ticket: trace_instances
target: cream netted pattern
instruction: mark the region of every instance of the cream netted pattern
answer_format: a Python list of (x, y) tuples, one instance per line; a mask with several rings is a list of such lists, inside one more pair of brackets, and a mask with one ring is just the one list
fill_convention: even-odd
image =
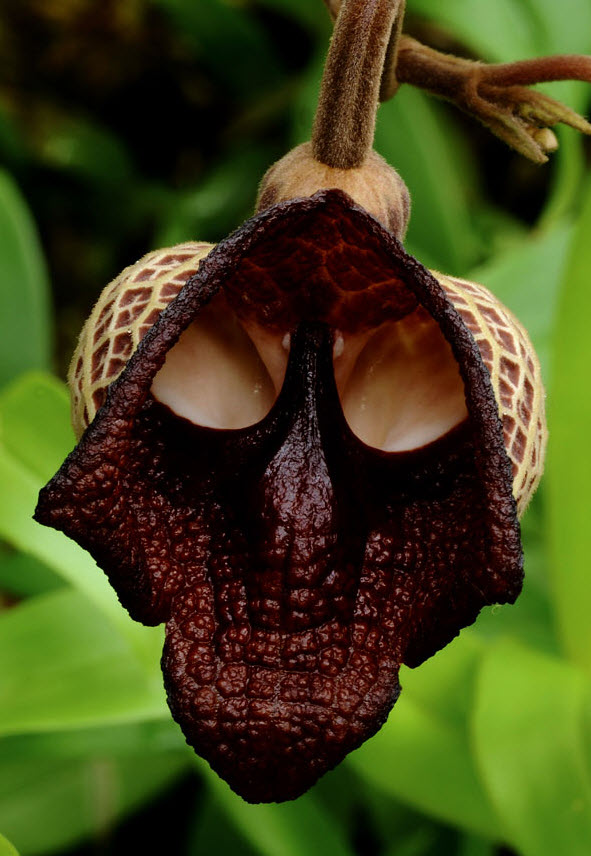
[(526, 331), (516, 318), (486, 289), (481, 285), (433, 272), (473, 335), (489, 372), (503, 425), (505, 446), (513, 467), (513, 485), (519, 516), (523, 514), (542, 476), (547, 437), (545, 410), (545, 395), (539, 363)]
[(141, 340), (162, 312), (198, 268), (200, 262), (209, 252), (213, 245), (200, 242), (187, 242), (173, 247), (151, 252), (126, 269), (104, 289), (83, 328), (71, 363), (68, 377), (72, 402), (72, 420), (76, 436), (80, 437), (105, 400), (107, 388), (120, 374)]

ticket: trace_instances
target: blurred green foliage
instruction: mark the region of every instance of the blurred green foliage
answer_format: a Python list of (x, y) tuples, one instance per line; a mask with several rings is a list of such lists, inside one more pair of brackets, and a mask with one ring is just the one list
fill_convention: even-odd
[[(83, 854), (128, 852), (120, 825), (127, 815), (156, 803), (165, 852), (184, 855), (220, 851), (245, 856), (488, 856), (512, 852), (524, 856), (587, 856), (591, 850), (591, 531), (589, 524), (590, 436), (591, 191), (583, 142), (567, 130), (551, 166), (541, 169), (522, 162), (450, 108), (406, 88), (381, 110), (376, 147), (401, 171), (413, 194), (413, 216), (407, 246), (424, 264), (481, 281), (495, 291), (529, 328), (545, 368), (550, 408), (549, 475), (523, 521), (527, 582), (517, 605), (486, 610), (475, 625), (417, 671), (403, 670), (403, 693), (384, 729), (298, 802), (279, 806), (247, 806), (188, 751), (165, 703), (159, 670), (161, 632), (132, 623), (94, 562), (72, 542), (30, 520), (38, 491), (74, 444), (62, 375), (83, 318), (104, 283), (149, 248), (193, 238), (218, 240), (250, 214), (260, 176), (273, 160), (308, 135), (330, 23), (320, 0), (127, 0), (123, 3), (76, 0), (13, 0), (0, 10), (0, 165), (0, 599), (0, 832), (0, 856), (27, 855), (63, 853), (86, 842)], [(434, 45), (497, 61), (555, 52), (591, 52), (591, 7), (588, 0), (446, 0), (409, 0), (408, 29)], [(585, 112), (591, 93), (584, 84), (560, 84), (548, 90)], [(146, 813), (134, 831), (134, 851), (153, 852), (153, 827)], [(179, 788), (188, 807), (180, 821), (165, 800), (168, 789)]]

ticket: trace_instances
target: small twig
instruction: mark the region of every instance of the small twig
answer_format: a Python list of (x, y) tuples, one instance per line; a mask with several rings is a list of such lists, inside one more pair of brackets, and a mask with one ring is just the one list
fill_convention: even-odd
[[(451, 102), (480, 121), (502, 140), (528, 158), (539, 163), (547, 161), (547, 153), (556, 149), (558, 144), (551, 128), (562, 122), (586, 134), (591, 134), (591, 125), (582, 116), (554, 99), (528, 87), (538, 83), (561, 80), (576, 80), (591, 82), (591, 57), (573, 55), (555, 56), (501, 64), (485, 64), (442, 53), (426, 46), (411, 37), (398, 34), (397, 29), (403, 20), (400, 16), (393, 28), (384, 66), (380, 96), (381, 101), (391, 98), (401, 83), (414, 85)], [(341, 0), (324, 0), (332, 16), (336, 16), (341, 6)]]
[(440, 53), (407, 36), (400, 39), (396, 73), (399, 82), (412, 84), (450, 101), (477, 118), (501, 139), (533, 161), (540, 163), (547, 161), (547, 153), (557, 148), (556, 138), (549, 129), (559, 123), (564, 123), (586, 134), (591, 133), (591, 125), (574, 111), (540, 92), (527, 88), (532, 84), (549, 81), (573, 79), (591, 82), (591, 58), (583, 56), (555, 56), (504, 64), (485, 64)]

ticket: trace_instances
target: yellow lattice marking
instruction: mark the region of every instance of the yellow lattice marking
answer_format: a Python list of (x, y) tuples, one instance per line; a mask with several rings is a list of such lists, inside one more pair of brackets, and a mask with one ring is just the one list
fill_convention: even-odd
[(70, 367), (68, 378), (72, 401), (72, 421), (77, 438), (81, 435), (105, 400), (107, 387), (119, 376), (144, 335), (186, 282), (197, 270), (200, 262), (209, 252), (213, 245), (195, 242), (188, 242), (176, 246), (151, 252), (126, 269), (104, 289), (82, 330)]
[(505, 446), (513, 467), (513, 485), (519, 516), (523, 514), (542, 476), (547, 437), (545, 410), (545, 395), (539, 363), (526, 331), (516, 318), (484, 286), (433, 272), (473, 335), (489, 372), (503, 425)]

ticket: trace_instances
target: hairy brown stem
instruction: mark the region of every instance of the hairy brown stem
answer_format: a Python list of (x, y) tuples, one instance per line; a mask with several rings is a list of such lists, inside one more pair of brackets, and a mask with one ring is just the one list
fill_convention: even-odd
[(549, 81), (570, 80), (591, 81), (591, 57), (575, 55), (559, 55), (501, 64), (486, 64), (468, 60), (441, 53), (422, 44), (408, 36), (401, 36), (397, 60), (396, 75), (400, 83), (407, 83), (445, 95), (452, 94), (469, 75), (481, 79), (491, 86), (527, 86)]
[(400, 29), (400, 11), (404, 6), (403, 0), (344, 0), (338, 14), (321, 85), (321, 91), (313, 129), (312, 142), (313, 156), (320, 162), (337, 169), (351, 169), (361, 166), (372, 149), (381, 84), (387, 53), (393, 55), (391, 64), (395, 68), (395, 46), (389, 45), (395, 22)]
[[(390, 99), (394, 95), (398, 88), (399, 82), (397, 79), (397, 60), (398, 44), (402, 34), (402, 27), (406, 3), (406, 0), (402, 0), (398, 5), (398, 10), (391, 31), (384, 64), (380, 88), (380, 101), (383, 102)], [(342, 0), (324, 0), (326, 6), (333, 21), (336, 19), (342, 4)]]
[(568, 80), (591, 81), (591, 57), (579, 55), (558, 55), (503, 64), (495, 64), (487, 66), (487, 81), (497, 85), (531, 85), (539, 83), (561, 80)]
[(542, 163), (547, 160), (547, 153), (557, 148), (556, 136), (549, 129), (561, 122), (587, 134), (591, 133), (591, 125), (576, 113), (543, 93), (527, 88), (533, 84), (548, 81), (568, 79), (591, 81), (591, 58), (584, 56), (553, 56), (504, 64), (489, 65), (444, 54), (427, 47), (406, 35), (399, 40), (396, 74), (399, 83), (409, 83), (451, 101), (486, 125), (490, 130), (512, 147), (535, 162)]
[[(538, 83), (561, 80), (577, 80), (591, 82), (591, 56), (560, 55), (501, 64), (488, 64), (441, 53), (401, 33), (404, 5), (402, 1), (394, 18), (384, 59), (379, 97), (382, 102), (391, 97), (402, 83), (411, 84), (450, 101), (479, 120), (503, 141), (535, 162), (542, 163), (547, 160), (547, 154), (557, 147), (556, 137), (550, 129), (559, 123), (564, 123), (585, 134), (591, 134), (591, 124), (571, 109), (541, 92), (527, 88)], [(332, 17), (339, 15), (347, 0), (324, 0)]]

